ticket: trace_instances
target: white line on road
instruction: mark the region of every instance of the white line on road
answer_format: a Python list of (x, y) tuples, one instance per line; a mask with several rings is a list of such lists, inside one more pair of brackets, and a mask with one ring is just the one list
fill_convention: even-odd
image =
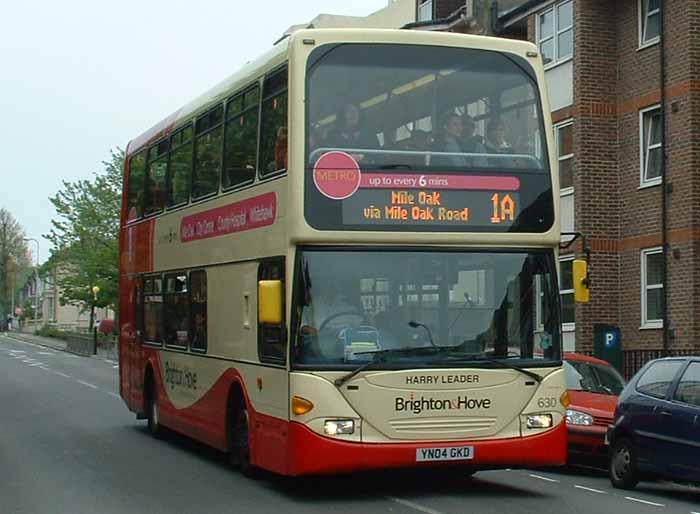
[(118, 369), (119, 367), (118, 365), (114, 365), (113, 367), (112, 365), (112, 369)]
[(609, 494), (605, 491), (596, 489), (579, 485), (574, 485), (575, 488), (583, 490), (600, 494)]
[(22, 360), (22, 362), (27, 363), (31, 363), (36, 361), (36, 359), (29, 358), (27, 359)]
[(28, 365), (30, 367), (42, 366), (45, 364), (41, 362), (35, 362)]
[(112, 392), (108, 392), (108, 396), (109, 395), (121, 400), (121, 399), (120, 395), (117, 394)]
[(98, 387), (94, 385), (87, 382), (85, 382), (81, 380), (77, 380), (77, 382), (81, 384), (91, 388), (94, 389), (98, 389)]
[(40, 369), (47, 371), (51, 370), (46, 366), (42, 366), (44, 365), (40, 366)]
[(52, 352), (46, 352), (40, 351), (42, 352), (36, 352), (37, 355), (50, 355), (52, 356), (56, 354)]
[(104, 359), (104, 362), (111, 364), (117, 364), (117, 362), (109, 359)]
[(71, 378), (71, 376), (62, 372), (58, 371), (55, 372), (55, 373), (60, 376), (67, 378)]
[(625, 497), (625, 499), (636, 502), (640, 503), (657, 507), (665, 507), (665, 505), (660, 503), (653, 502), (645, 500), (632, 497)]
[(440, 511), (432, 509), (416, 503), (406, 500), (394, 497), (386, 497), (390, 500), (415, 510), (427, 514), (445, 514)]
[(549, 482), (555, 483), (559, 483), (561, 481), (554, 479), (550, 478), (539, 475), (533, 474), (529, 474), (530, 477)]
[(81, 358), (77, 355), (73, 354), (68, 354), (69, 357), (74, 358)]

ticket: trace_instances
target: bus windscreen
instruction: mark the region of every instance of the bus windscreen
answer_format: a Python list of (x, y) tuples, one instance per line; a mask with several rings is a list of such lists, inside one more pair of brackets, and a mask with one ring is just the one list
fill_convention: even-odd
[(451, 47), (386, 44), (345, 44), (321, 46), (311, 54), (307, 67), (306, 155), (305, 160), (305, 217), (312, 227), (323, 230), (379, 230), (545, 233), (553, 224), (554, 214), (551, 177), (539, 93), (531, 66), (523, 59), (498, 52)]

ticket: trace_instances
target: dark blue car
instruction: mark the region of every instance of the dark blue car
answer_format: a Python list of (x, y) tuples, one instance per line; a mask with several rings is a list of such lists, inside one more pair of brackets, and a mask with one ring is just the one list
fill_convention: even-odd
[(658, 359), (650, 362), (637, 373), (621, 393), (613, 424), (608, 431), (608, 440), (610, 444), (610, 457), (609, 474), (613, 486), (626, 489), (635, 487), (639, 480), (661, 478), (700, 483), (700, 357)]

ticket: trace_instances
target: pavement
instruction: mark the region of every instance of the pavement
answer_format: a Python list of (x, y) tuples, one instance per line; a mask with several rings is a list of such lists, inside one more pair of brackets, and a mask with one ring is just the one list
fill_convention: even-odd
[[(66, 341), (58, 338), (46, 337), (18, 332), (4, 332), (5, 336), (18, 340), (35, 344), (51, 349), (59, 351), (70, 352)], [(98, 346), (96, 357), (116, 362), (118, 359), (118, 351), (116, 349), (108, 349)]]
[(700, 491), (667, 483), (644, 483), (633, 491), (613, 490), (604, 472), (586, 469), (540, 470), (509, 470), (481, 472), (470, 478), (455, 472), (450, 474), (406, 473), (376, 473), (309, 479), (288, 479), (270, 476), (253, 481), (228, 468), (223, 454), (182, 436), (170, 433), (163, 441), (150, 438), (143, 421), (137, 421), (118, 396), (118, 369), (104, 360), (73, 355), (12, 336), (0, 336), (0, 514), (162, 514), (261, 514), (265, 513), (418, 514), (557, 514), (568, 513), (593, 514), (700, 513)]

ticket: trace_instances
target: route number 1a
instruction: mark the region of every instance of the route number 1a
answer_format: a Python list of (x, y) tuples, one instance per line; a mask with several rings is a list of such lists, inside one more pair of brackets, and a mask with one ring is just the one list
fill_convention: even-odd
[(492, 197), (493, 211), (493, 215), (491, 218), (491, 224), (499, 224), (507, 220), (514, 221), (516, 206), (515, 202), (509, 194), (502, 195), (499, 193), (495, 193)]

